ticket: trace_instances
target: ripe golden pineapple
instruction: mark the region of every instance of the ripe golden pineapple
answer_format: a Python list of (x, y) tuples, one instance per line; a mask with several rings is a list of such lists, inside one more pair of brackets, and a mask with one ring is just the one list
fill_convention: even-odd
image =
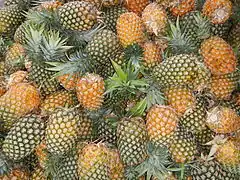
[(235, 72), (233, 73), (232, 73), (224, 75), (218, 75), (220, 76), (214, 75), (212, 76), (210, 86), (210, 92), (214, 94), (215, 95), (217, 99), (225, 100), (229, 100), (233, 91), (236, 89), (237, 84), (239, 77), (239, 72)]
[(75, 93), (64, 90), (62, 90), (49, 95), (44, 99), (40, 106), (42, 113), (50, 113), (52, 112), (59, 107), (71, 107), (77, 104), (77, 99)]
[(157, 43), (153, 41), (148, 41), (143, 44), (143, 65), (144, 65), (146, 69), (151, 70), (151, 69), (162, 61), (162, 50), (161, 46)]
[(32, 174), (31, 179), (32, 180), (47, 180), (47, 179), (44, 173), (44, 169), (40, 168), (42, 167), (38, 167), (36, 168), (35, 168)]
[(24, 45), (22, 45), (18, 43), (14, 43), (8, 50), (6, 54), (5, 62), (7, 74), (10, 74), (18, 70), (24, 69), (24, 61), (26, 54), (25, 50), (23, 46)]
[(63, 3), (57, 0), (55, 1), (45, 1), (41, 2), (41, 3), (37, 8), (37, 10), (41, 11), (43, 10), (52, 11), (56, 11), (59, 7), (63, 5)]
[(74, 90), (76, 86), (77, 76), (76, 74), (71, 75), (67, 74), (63, 74), (65, 75), (58, 76), (57, 78), (61, 85), (67, 90)]
[(8, 80), (7, 84), (7, 88), (11, 88), (10, 87), (15, 85), (19, 83), (26, 83), (27, 81), (27, 77), (28, 73), (25, 71), (16, 71), (15, 73), (11, 74)]
[(210, 112), (208, 114), (207, 120), (206, 122), (209, 128), (215, 132), (218, 133), (231, 133), (239, 129), (240, 127), (240, 117), (237, 113), (237, 112), (230, 108), (228, 107), (218, 106), (213, 108), (212, 108)]
[(181, 0), (183, 1), (178, 1), (180, 2), (174, 5), (174, 6), (170, 8), (171, 13), (175, 16), (182, 16), (193, 10), (194, 10), (196, 4), (196, 0)]
[(139, 43), (143, 42), (144, 38), (144, 30), (143, 23), (140, 17), (136, 14), (132, 12), (127, 12), (122, 14), (121, 14), (117, 21), (117, 31), (118, 37), (121, 43), (124, 47), (126, 47), (135, 43)]
[(89, 30), (90, 29), (96, 24), (99, 19), (100, 12), (97, 9), (92, 3), (83, 1), (72, 1), (74, 2), (70, 2), (66, 3), (58, 9), (58, 13), (60, 21), (60, 22), (64, 28), (72, 30), (83, 31)]
[(169, 145), (169, 144), (171, 141), (177, 127), (178, 119), (178, 117), (175, 111), (175, 110), (168, 106), (166, 106), (154, 105), (149, 111), (147, 114), (146, 120), (146, 124), (149, 137), (152, 142), (157, 145)]
[(28, 172), (24, 169), (19, 168), (15, 168), (11, 170), (9, 174), (4, 175), (0, 175), (0, 179), (3, 180), (29, 180), (30, 177)]
[(164, 33), (166, 29), (167, 23), (167, 14), (164, 9), (160, 7), (157, 3), (151, 3), (145, 8), (142, 14), (142, 20), (145, 26), (147, 31), (150, 33), (154, 33), (155, 35), (159, 35)]
[(202, 11), (204, 15), (208, 17), (213, 24), (221, 24), (227, 21), (228, 20), (232, 13), (232, 2), (229, 0), (206, 0), (203, 6), (203, 7)]
[(141, 14), (144, 9), (150, 2), (149, 0), (124, 0), (124, 6), (129, 10), (127, 11), (133, 12), (139, 15), (141, 15)]
[(212, 74), (217, 75), (221, 75), (234, 72), (236, 70), (237, 62), (234, 52), (230, 45), (225, 41), (221, 38), (216, 36), (213, 36), (206, 40), (201, 44), (201, 47), (200, 52), (204, 59), (205, 65), (210, 69)]
[(61, 155), (67, 152), (72, 148), (73, 148), (75, 144), (77, 139), (78, 124), (79, 118), (80, 120), (79, 111), (76, 109), (64, 109), (60, 108), (62, 109), (56, 109), (50, 116), (47, 123), (46, 132), (46, 137), (45, 135), (47, 150), (51, 153), (57, 155)]
[(76, 87), (76, 91), (78, 100), (83, 107), (89, 110), (96, 110), (100, 108), (103, 102), (104, 96), (104, 92), (105, 88), (104, 86), (104, 82), (103, 78), (96, 74), (91, 74), (87, 73), (86, 75), (80, 78), (77, 82)]
[(193, 93), (188, 87), (184, 86), (171, 86), (167, 88), (164, 91), (165, 96), (169, 106), (170, 106), (174, 109), (175, 109), (178, 114), (179, 115), (183, 115), (186, 111), (188, 109), (193, 107), (195, 102), (195, 98), (193, 95)]
[(108, 173), (108, 169), (107, 165), (108, 161), (108, 150), (105, 144), (100, 143), (96, 144), (92, 143), (91, 144), (87, 144), (83, 149), (79, 151), (78, 166), (78, 171), (79, 179), (89, 179), (102, 180), (109, 179)]
[(135, 118), (123, 118), (119, 123), (117, 127), (117, 147), (118, 147), (121, 158), (125, 166), (134, 166), (139, 164), (143, 162), (147, 157), (147, 143), (148, 139), (146, 126), (144, 121), (142, 118), (138, 117), (133, 117)]
[(38, 107), (40, 103), (40, 96), (38, 90), (33, 86), (27, 83), (20, 83), (10, 87), (10, 88), (4, 95), (0, 97), (0, 117), (4, 124), (2, 128), (6, 129), (7, 131), (13, 125), (17, 118), (21, 117), (29, 113)]

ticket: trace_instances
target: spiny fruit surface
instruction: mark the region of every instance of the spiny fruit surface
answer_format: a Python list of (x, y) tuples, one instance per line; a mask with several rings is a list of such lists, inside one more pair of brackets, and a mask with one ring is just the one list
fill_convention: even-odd
[(124, 165), (120, 157), (119, 151), (116, 149), (109, 149), (108, 155), (109, 157), (108, 168), (109, 166), (109, 176), (111, 180), (124, 180), (125, 178), (125, 176), (124, 171), (125, 173)]
[(117, 129), (117, 146), (119, 150), (121, 158), (125, 166), (132, 166), (137, 165), (144, 161), (147, 157), (147, 139), (148, 141), (146, 126), (143, 119), (139, 117), (135, 117), (133, 118), (123, 118), (119, 123)]
[(55, 1), (45, 1), (41, 2), (39, 6), (38, 5), (37, 10), (41, 11), (43, 10), (52, 11), (56, 11), (59, 7), (63, 5), (63, 3), (57, 0)]
[(216, 36), (213, 36), (206, 40), (201, 44), (201, 47), (200, 52), (204, 59), (204, 61), (207, 67), (211, 70), (212, 74), (217, 75), (221, 75), (234, 72), (236, 70), (237, 62), (234, 52), (230, 45), (225, 41), (223, 39)]
[(52, 153), (58, 155), (64, 154), (65, 153), (69, 151), (75, 145), (77, 137), (77, 127), (79, 119), (79, 111), (75, 109), (56, 109), (49, 117), (46, 129), (46, 142), (47, 150)]
[(82, 112), (80, 115), (80, 120), (78, 122), (78, 140), (81, 141), (92, 141), (94, 138), (94, 123), (92, 119), (90, 119), (90, 118), (86, 113)]
[(176, 112), (180, 115), (183, 115), (188, 109), (193, 107), (195, 102), (195, 99), (192, 92), (188, 87), (180, 86), (171, 86), (167, 88), (164, 91), (165, 96), (169, 106), (170, 106), (177, 111)]
[(33, 172), (31, 177), (32, 179), (33, 180), (46, 180), (47, 179), (44, 172), (44, 169), (40, 168), (42, 167), (37, 167)]
[(142, 14), (142, 20), (146, 28), (146, 29), (149, 33), (153, 33), (156, 35), (164, 34), (166, 29), (167, 23), (167, 14), (164, 9), (160, 7), (157, 3), (151, 3), (145, 8)]
[(0, 9), (0, 33), (2, 34), (9, 35), (13, 35), (15, 31), (22, 22), (23, 22), (24, 18), (24, 17), (20, 8), (16, 5), (9, 5), (11, 6), (7, 6)]
[(122, 51), (122, 48), (120, 43), (115, 33), (114, 34), (111, 30), (103, 29), (96, 33), (88, 44), (86, 48), (87, 53), (92, 57), (90, 58), (98, 64), (102, 64), (104, 65), (112, 60), (114, 60), (117, 53), (119, 53), (119, 51)]
[(229, 34), (228, 39), (230, 44), (233, 48), (234, 49), (238, 48), (237, 49), (240, 54), (240, 23), (239, 23), (235, 25), (234, 25)]
[(151, 69), (162, 61), (162, 49), (160, 45), (153, 41), (148, 41), (144, 43), (143, 48), (143, 65), (144, 65), (146, 69), (151, 70), (153, 70)]
[(239, 129), (240, 127), (240, 118), (237, 112), (230, 108), (228, 107), (219, 106), (212, 108), (208, 114), (207, 120), (206, 122), (210, 129), (217, 133), (231, 133)]
[(14, 73), (10, 75), (9, 79), (7, 81), (7, 88), (11, 88), (10, 87), (15, 85), (19, 83), (25, 83), (27, 82), (27, 78), (28, 74), (26, 71), (18, 71), (14, 72)]
[(130, 11), (135, 13), (139, 15), (141, 15), (141, 14), (145, 7), (149, 4), (149, 0), (125, 0), (124, 2), (124, 6)]
[(44, 169), (45, 167), (46, 169), (46, 164), (48, 159), (48, 155), (49, 151), (48, 153), (46, 145), (44, 138), (39, 145), (36, 146), (35, 151), (34, 151), (39, 163), (39, 166)]
[(197, 152), (197, 147), (195, 142), (193, 138), (191, 133), (187, 132), (186, 130), (181, 127), (175, 132), (175, 133), (174, 137), (169, 147), (169, 150), (174, 161), (178, 163), (184, 163), (193, 161), (195, 159)]
[(99, 143), (97, 144), (89, 144), (84, 147), (79, 153), (78, 164), (78, 170), (79, 178), (82, 179), (89, 179), (102, 180), (109, 179), (108, 172), (107, 161), (108, 163), (108, 150), (106, 146), (103, 144)]
[(171, 141), (177, 126), (178, 121), (178, 117), (175, 111), (175, 110), (170, 107), (166, 106), (154, 105), (149, 111), (147, 114), (146, 120), (146, 124), (149, 137), (152, 142), (157, 145), (168, 145)]
[(239, 80), (239, 72), (234, 72), (229, 74), (217, 76), (218, 75), (213, 75), (211, 79), (210, 88), (210, 92), (214, 94), (217, 97), (215, 98), (229, 100), (233, 91), (236, 89), (238, 78)]
[(212, 23), (216, 24), (220, 24), (225, 22), (231, 16), (232, 12), (232, 2), (229, 0), (206, 0), (203, 6), (202, 13), (210, 19)]
[(195, 134), (202, 131), (207, 128), (206, 127), (207, 110), (205, 106), (205, 102), (202, 98), (198, 97), (197, 97), (194, 105), (188, 109), (187, 110), (184, 114), (180, 119), (180, 121), (181, 125), (185, 127), (185, 129)]
[(96, 7), (91, 3), (90, 2), (80, 1), (72, 1), (74, 2), (69, 2), (60, 7), (58, 11), (60, 21), (63, 27), (67, 29), (81, 31), (85, 31), (91, 29), (97, 22), (100, 14)]
[(57, 79), (63, 87), (67, 90), (74, 90), (76, 86), (76, 82), (78, 77), (77, 74), (69, 75), (71, 74), (63, 74), (65, 75), (58, 76)]
[(26, 44), (26, 37), (24, 31), (25, 31), (25, 27), (27, 24), (27, 22), (26, 21), (22, 23), (16, 30), (14, 34), (14, 39), (15, 43), (18, 43), (23, 45)]
[(90, 73), (87, 74), (78, 80), (76, 90), (78, 100), (83, 107), (89, 110), (95, 110), (99, 109), (102, 105), (104, 97), (104, 90), (105, 90), (103, 78), (96, 74), (88, 74)]
[(181, 1), (177, 4), (174, 6), (170, 8), (171, 13), (175, 16), (182, 16), (191, 11), (194, 10), (196, 4), (196, 0), (185, 0)]
[(34, 115), (30, 115), (20, 119), (14, 125), (10, 130), (4, 141), (3, 146), (3, 152), (11, 159), (15, 160), (19, 160), (25, 157), (31, 153), (40, 142), (42, 137), (44, 134), (44, 124), (43, 120), (38, 117)]
[(71, 107), (77, 104), (77, 98), (75, 98), (75, 94), (72, 92), (64, 90), (62, 90), (49, 95), (45, 98), (41, 104), (40, 108), (41, 108), (42, 113), (48, 113), (52, 112), (56, 109), (60, 107)]
[(30, 177), (28, 172), (24, 169), (20, 168), (15, 168), (11, 170), (9, 174), (4, 175), (0, 175), (0, 179), (3, 180), (29, 180)]
[(104, 16), (104, 24), (111, 30), (115, 33), (116, 33), (117, 29), (116, 31), (117, 20), (121, 14), (128, 12), (126, 11), (128, 10), (124, 7), (120, 6), (112, 6), (114, 7), (103, 8)]
[(117, 27), (116, 25), (118, 37), (121, 43), (124, 47), (126, 47), (135, 43), (141, 43), (144, 39), (144, 30), (143, 23), (140, 17), (136, 14), (132, 12), (128, 12), (121, 14), (117, 21)]
[(38, 107), (40, 103), (40, 96), (38, 91), (35, 87), (30, 84), (26, 83), (20, 83), (11, 87), (4, 95), (0, 97), (0, 115), (1, 119), (4, 123), (3, 128), (9, 129), (13, 125), (17, 118), (21, 117), (29, 113)]

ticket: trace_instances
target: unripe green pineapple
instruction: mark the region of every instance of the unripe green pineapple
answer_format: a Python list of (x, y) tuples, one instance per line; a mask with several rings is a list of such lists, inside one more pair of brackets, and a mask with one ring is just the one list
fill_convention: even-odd
[(23, 22), (24, 18), (22, 10), (16, 5), (9, 5), (11, 6), (7, 6), (0, 9), (0, 34), (3, 34), (8, 36), (12, 36), (19, 25)]
[(11, 159), (15, 160), (19, 160), (29, 155), (40, 142), (44, 133), (44, 124), (43, 120), (38, 117), (34, 115), (30, 115), (22, 118), (18, 120), (18, 121), (10, 130), (10, 131), (6, 137), (3, 144), (3, 152)]
[(90, 30), (97, 22), (99, 18), (100, 13), (97, 9), (92, 3), (83, 1), (72, 1), (74, 2), (69, 2), (60, 7), (58, 11), (58, 15), (60, 20), (60, 22), (64, 28), (72, 30), (83, 31)]
[(115, 33), (116, 33), (116, 30), (117, 20), (120, 15), (128, 11), (125, 7), (119, 6), (115, 6), (106, 8), (103, 9), (104, 15), (104, 22), (107, 27)]
[[(153, 75), (156, 79), (157, 83), (162, 86), (177, 85), (192, 85), (197, 86), (193, 88), (203, 85), (207, 83), (203, 81), (199, 81), (199, 77), (200, 79), (204, 77), (206, 77), (207, 78), (202, 80), (208, 81), (208, 76), (205, 76), (205, 69), (201, 67), (204, 66), (199, 62), (199, 58), (197, 56), (193, 55), (184, 54), (180, 54), (178, 55), (172, 56), (168, 58), (160, 64), (154, 67), (153, 72), (152, 70)], [(198, 82), (201, 84), (196, 84), (196, 82)]]
[(198, 97), (195, 103), (194, 107), (190, 107), (180, 119), (180, 123), (188, 130), (195, 134), (196, 133), (201, 131), (206, 128), (205, 123), (206, 123), (207, 111), (206, 109), (204, 100)]
[(123, 118), (119, 123), (117, 129), (117, 146), (119, 150), (121, 158), (125, 166), (132, 166), (137, 165), (143, 162), (147, 157), (147, 143), (148, 139), (146, 126), (143, 119), (139, 117), (135, 117), (133, 118)]
[(210, 27), (211, 33), (211, 34), (222, 38), (226, 40), (228, 38), (229, 32), (231, 28), (232, 24), (230, 20), (228, 20), (224, 23), (219, 24), (215, 24), (211, 23), (211, 29)]
[(195, 143), (191, 133), (187, 132), (185, 128), (179, 127), (177, 131), (176, 130), (175, 135), (173, 139), (170, 144), (169, 149), (170, 152), (173, 160), (177, 163), (183, 163), (190, 162), (194, 160), (197, 153), (197, 148), (196, 143)]
[(46, 143), (47, 149), (50, 153), (58, 155), (64, 154), (72, 148), (73, 148), (76, 142), (77, 138), (77, 131), (78, 121), (80, 120), (79, 111), (75, 109), (56, 109), (49, 117), (46, 129)]
[(21, 24), (16, 30), (14, 34), (14, 41), (17, 43), (19, 43), (23, 45), (26, 44), (25, 30), (24, 29), (27, 24), (27, 22), (25, 22)]
[(97, 63), (97, 67), (99, 65), (104, 65), (111, 61), (109, 60), (114, 60), (117, 53), (118, 55), (120, 50), (121, 51), (122, 48), (118, 39), (116, 35), (110, 30), (102, 29), (104, 30), (100, 30), (97, 34), (94, 35), (92, 39), (88, 44), (86, 48), (87, 52), (90, 56), (92, 60), (93, 60)]

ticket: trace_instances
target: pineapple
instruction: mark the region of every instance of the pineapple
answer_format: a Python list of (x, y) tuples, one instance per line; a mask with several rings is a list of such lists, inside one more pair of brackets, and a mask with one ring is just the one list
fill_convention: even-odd
[(216, 153), (215, 156), (217, 161), (222, 164), (225, 169), (233, 173), (238, 173), (239, 175), (240, 165), (240, 143), (236, 138), (232, 138), (230, 139), (229, 139), (225, 142), (217, 147)]
[(126, 11), (128, 10), (124, 7), (120, 6), (112, 6), (114, 7), (103, 8), (104, 16), (104, 24), (111, 30), (115, 33), (116, 33), (117, 29), (116, 31), (117, 20), (121, 14), (128, 12)]
[(102, 105), (104, 97), (104, 90), (105, 90), (103, 78), (96, 74), (91, 74), (87, 73), (86, 75), (80, 78), (77, 82), (76, 88), (77, 96), (78, 100), (83, 107), (89, 110), (95, 110), (99, 109)]
[(31, 179), (34, 180), (46, 180), (47, 179), (44, 173), (44, 171), (41, 167), (37, 167), (32, 174)]
[(28, 21), (26, 21), (22, 23), (16, 30), (14, 34), (14, 39), (15, 43), (22, 44), (22, 45), (26, 44), (26, 39), (24, 31), (25, 27), (28, 23)]
[(109, 151), (105, 145), (101, 143), (96, 144), (92, 143), (91, 144), (87, 144), (83, 149), (79, 151), (78, 166), (78, 171), (79, 179), (89, 179), (102, 180), (109, 179), (108, 164), (107, 166), (108, 160), (108, 151)]
[(53, 78), (54, 72), (47, 69), (50, 67), (46, 62), (54, 62), (59, 61), (65, 57), (65, 53), (72, 47), (66, 46), (66, 40), (61, 37), (59, 32), (53, 30), (48, 32), (44, 31), (44, 26), (38, 27), (40, 28), (36, 28), (32, 25), (30, 25), (26, 28), (25, 33), (27, 41), (25, 48), (27, 54), (31, 65), (29, 69), (28, 68), (29, 74), (29, 79), (35, 83), (40, 89), (41, 95), (45, 96), (57, 91), (60, 87), (60, 85), (54, 76)]
[(213, 24), (219, 24), (223, 23), (227, 20), (228, 20), (232, 13), (232, 2), (229, 0), (206, 0), (203, 6), (203, 7), (202, 11), (204, 15), (208, 17)]
[(153, 67), (154, 67), (162, 61), (162, 54), (163, 48), (157, 43), (153, 41), (148, 41), (144, 43), (143, 48), (143, 64), (146, 69), (151, 71)]
[(31, 112), (32, 110), (37, 109), (40, 103), (40, 97), (39, 93), (35, 87), (27, 83), (20, 83), (10, 87), (10, 88), (4, 95), (0, 97), (0, 117), (4, 124), (1, 128), (6, 129), (4, 130), (9, 130), (16, 121), (18, 117), (19, 118)]
[(174, 137), (169, 147), (169, 151), (171, 154), (173, 160), (177, 163), (185, 163), (190, 162), (194, 160), (197, 154), (197, 146), (193, 138), (192, 134), (185, 129), (181, 127), (179, 127), (175, 133)]
[(111, 7), (119, 4), (120, 3), (119, 0), (103, 0), (105, 1), (97, 0), (86, 0), (84, 1), (89, 2), (93, 4), (99, 9), (101, 9), (101, 7)]
[(24, 16), (23, 16), (21, 8), (20, 8), (16, 5), (9, 5), (11, 6), (2, 7), (0, 10), (0, 34), (6, 35), (9, 36), (13, 36), (13, 35), (18, 27), (24, 20)]
[(229, 100), (231, 97), (232, 92), (236, 89), (238, 80), (239, 78), (239, 72), (234, 72), (229, 74), (223, 75), (213, 75), (211, 79), (210, 88), (210, 92), (214, 94), (215, 95), (217, 99), (225, 100)]
[(82, 112), (80, 115), (80, 120), (78, 122), (78, 141), (90, 141), (94, 140), (94, 124), (93, 120), (89, 118), (89, 117), (86, 113)]
[(57, 155), (61, 155), (65, 153), (71, 149), (75, 144), (77, 139), (78, 123), (80, 119), (79, 111), (77, 109), (71, 108), (73, 109), (57, 109), (50, 115), (47, 123), (46, 132), (46, 142), (47, 150), (51, 153)]
[(229, 34), (228, 39), (230, 41), (228, 41), (232, 47), (232, 48), (237, 50), (238, 56), (240, 53), (240, 37), (239, 39), (240, 35), (240, 22), (236, 24), (235, 24), (231, 30)]
[(42, 139), (41, 144), (40, 142), (38, 146), (36, 146), (35, 151), (34, 151), (39, 163), (39, 166), (44, 169), (45, 167), (46, 169), (46, 164), (48, 159), (46, 158), (48, 158), (48, 154), (49, 152), (47, 151), (47, 147), (44, 139), (43, 141)]
[(157, 80), (156, 81), (159, 85), (164, 87), (172, 85), (192, 85), (194, 89), (201, 86), (205, 85), (208, 80), (208, 70), (199, 62), (199, 58), (198, 57), (194, 55), (184, 54), (180, 54), (178, 55), (172, 56), (168, 58), (160, 64), (154, 67), (152, 73), (153, 77)]
[(118, 37), (123, 47), (128, 47), (126, 46), (132, 45), (136, 43), (140, 43), (143, 42), (144, 38), (144, 30), (143, 23), (140, 17), (136, 14), (132, 12), (128, 12), (121, 14), (117, 21), (117, 27), (116, 25)]
[(54, 93), (47, 96), (43, 101), (40, 106), (42, 113), (50, 113), (52, 112), (59, 107), (71, 107), (77, 104), (77, 98), (76, 98), (74, 93), (64, 90), (60, 91), (58, 91)]
[(188, 88), (183, 86), (170, 86), (164, 90), (164, 93), (168, 103), (168, 105), (175, 109), (178, 115), (183, 115), (188, 109), (193, 107), (195, 103), (195, 97), (194, 97), (192, 92), (191, 89)]
[(134, 166), (139, 164), (143, 162), (147, 157), (147, 143), (148, 139), (146, 126), (143, 119), (139, 117), (135, 117), (133, 118), (123, 118), (119, 123), (117, 127), (117, 146), (119, 150), (121, 158), (125, 166)]
[(219, 106), (215, 106), (217, 107), (213, 107), (208, 114), (207, 120), (206, 122), (209, 128), (215, 132), (218, 133), (231, 133), (240, 129), (240, 118), (236, 111), (232, 109), (229, 107)]
[(182, 1), (181, 1), (177, 4), (170, 8), (171, 13), (175, 16), (182, 16), (191, 11), (194, 10), (196, 4), (196, 0), (184, 0)]
[(124, 169), (125, 171), (124, 166), (122, 160), (121, 162), (119, 151), (116, 149), (109, 149), (108, 156), (109, 156), (108, 160), (109, 159), (108, 165), (109, 171), (109, 178), (112, 180), (123, 180), (125, 179), (124, 174)]
[(57, 79), (63, 87), (67, 90), (74, 90), (76, 86), (77, 76), (77, 74), (69, 75), (71, 74), (63, 74), (65, 75), (58, 76)]
[(56, 11), (59, 7), (63, 5), (63, 3), (57, 0), (55, 1), (46, 1), (40, 2), (40, 4), (37, 8), (37, 10), (41, 11), (43, 10), (52, 11)]
[(96, 33), (93, 37), (89, 42), (86, 48), (86, 50), (92, 61), (96, 62), (95, 66), (108, 64), (107, 63), (111, 60), (115, 60), (116, 54), (120, 53), (122, 50), (121, 44), (120, 43), (117, 37), (113, 32), (109, 30), (103, 29)]
[(15, 168), (11, 170), (9, 174), (0, 176), (0, 179), (3, 180), (29, 180), (30, 177), (28, 172), (24, 169), (20, 168)]
[(167, 15), (164, 9), (163, 9), (156, 3), (151, 3), (145, 8), (142, 14), (142, 20), (145, 26), (148, 33), (153, 33), (158, 36), (159, 35), (164, 33), (166, 29), (167, 23)]
[(99, 21), (99, 17), (100, 13), (97, 9), (92, 3), (83, 1), (72, 1), (74, 2), (70, 2), (66, 3), (58, 9), (58, 14), (60, 22), (64, 28), (71, 30), (84, 31), (89, 30)]
[(19, 83), (25, 83), (27, 82), (27, 78), (28, 74), (26, 71), (16, 71), (15, 73), (11, 74), (7, 82), (7, 88), (11, 88), (10, 87), (15, 85)]
[(24, 60), (26, 56), (26, 53), (24, 48), (21, 44), (17, 43), (13, 43), (11, 47), (9, 47), (8, 52), (7, 50), (5, 61), (6, 73), (10, 74), (18, 70), (23, 70), (24, 68)]
[(210, 69), (212, 74), (217, 75), (221, 75), (234, 72), (236, 70), (237, 62), (235, 55), (230, 45), (225, 41), (223, 39), (216, 36), (213, 36), (206, 40), (201, 44), (201, 47), (200, 52), (204, 59), (206, 66)]
[(40, 142), (42, 137), (44, 134), (44, 121), (35, 115), (31, 115), (22, 118), (18, 120), (10, 130), (3, 143), (3, 152), (11, 159), (15, 160), (19, 160), (25, 157), (31, 153)]
[(149, 0), (124, 0), (124, 6), (131, 12), (135, 13), (139, 15), (141, 15), (141, 14), (144, 9), (150, 2)]
[(175, 111), (175, 110), (168, 106), (166, 106), (154, 105), (149, 111), (147, 114), (146, 119), (146, 123), (148, 134), (151, 142), (152, 141), (156, 146), (163, 145), (169, 145), (176, 130), (178, 121), (179, 120)]

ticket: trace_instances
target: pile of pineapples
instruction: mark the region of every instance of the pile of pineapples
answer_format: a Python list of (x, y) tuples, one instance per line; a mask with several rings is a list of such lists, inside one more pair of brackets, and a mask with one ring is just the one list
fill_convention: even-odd
[(240, 0), (234, 0), (80, 0), (47, 0), (4, 0), (4, 6), (0, 10), (0, 180), (154, 180), (240, 180), (240, 73), (238, 68), (240, 57)]

